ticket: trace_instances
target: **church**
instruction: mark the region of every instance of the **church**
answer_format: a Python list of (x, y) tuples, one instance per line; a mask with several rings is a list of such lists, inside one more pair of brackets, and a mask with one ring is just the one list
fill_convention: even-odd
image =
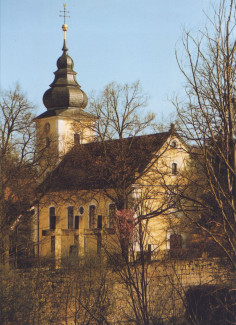
[[(174, 248), (181, 249), (185, 247), (188, 235), (178, 232), (178, 223), (181, 216), (175, 211), (174, 202), (172, 194), (181, 182), (181, 175), (186, 170), (189, 157), (184, 143), (176, 132), (173, 124), (167, 132), (100, 141), (96, 138), (95, 127), (98, 117), (85, 111), (89, 99), (76, 80), (73, 60), (68, 54), (66, 35), (68, 27), (65, 23), (62, 27), (64, 34), (62, 54), (57, 61), (57, 69), (54, 80), (43, 96), (43, 102), (47, 110), (35, 119), (38, 149), (44, 153), (40, 163), (41, 180), (38, 190), (39, 198), (35, 216), (34, 229), (35, 255), (44, 258), (52, 258), (60, 262), (64, 258), (84, 256), (88, 254), (101, 254), (106, 251), (117, 253), (120, 240), (124, 242), (136, 252), (140, 250), (139, 238), (140, 230), (136, 232), (138, 224), (142, 224), (144, 250), (153, 254), (163, 254)], [(119, 220), (125, 220), (123, 224)]]

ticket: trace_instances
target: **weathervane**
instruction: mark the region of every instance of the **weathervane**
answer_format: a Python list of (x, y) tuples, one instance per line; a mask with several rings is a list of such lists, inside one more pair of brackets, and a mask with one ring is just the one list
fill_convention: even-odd
[(66, 23), (66, 18), (70, 18), (71, 17), (67, 15), (65, 15), (69, 13), (69, 11), (66, 11), (66, 5), (65, 3), (63, 4), (64, 10), (59, 12), (63, 13), (63, 15), (59, 15), (59, 16), (64, 18), (64, 23), (62, 27), (62, 29), (64, 32), (64, 39), (66, 39), (66, 32), (68, 29), (68, 27)]

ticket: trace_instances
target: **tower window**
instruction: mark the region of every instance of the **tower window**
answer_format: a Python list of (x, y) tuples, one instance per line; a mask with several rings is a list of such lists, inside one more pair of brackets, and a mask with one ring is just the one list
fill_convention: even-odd
[(95, 222), (95, 205), (91, 205), (90, 207), (89, 205), (89, 226), (90, 230), (92, 228), (94, 228)]
[(48, 134), (50, 130), (50, 124), (48, 121), (46, 124), (45, 122), (44, 129), (45, 133)]
[(45, 144), (46, 148), (49, 148), (50, 146), (50, 139), (51, 138), (47, 137), (45, 139)]
[(50, 207), (49, 210), (49, 228), (53, 230), (54, 229), (56, 228), (56, 220), (55, 211), (55, 207)]
[(73, 229), (73, 225), (74, 213), (74, 208), (73, 206), (69, 206), (67, 209), (68, 223), (68, 229)]
[(177, 173), (177, 163), (172, 163), (172, 175), (176, 175)]

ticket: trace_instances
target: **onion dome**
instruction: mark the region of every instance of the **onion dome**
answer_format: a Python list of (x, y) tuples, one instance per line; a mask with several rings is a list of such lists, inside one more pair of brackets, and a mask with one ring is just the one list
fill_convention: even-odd
[(45, 92), (43, 98), (43, 102), (47, 110), (63, 109), (72, 108), (78, 108), (82, 109), (86, 107), (88, 100), (87, 96), (80, 86), (76, 80), (76, 73), (73, 69), (74, 65), (72, 58), (67, 54), (68, 50), (66, 42), (66, 32), (68, 28), (66, 24), (61, 27), (64, 32), (64, 43), (62, 49), (63, 53), (57, 61), (57, 65), (58, 71), (54, 72), (55, 78), (49, 89)]

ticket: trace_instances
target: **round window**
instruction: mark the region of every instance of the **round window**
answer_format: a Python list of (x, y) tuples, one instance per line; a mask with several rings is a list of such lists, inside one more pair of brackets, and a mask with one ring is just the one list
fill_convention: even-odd
[(84, 207), (82, 206), (80, 207), (79, 208), (79, 214), (82, 215), (84, 214)]
[(172, 141), (171, 143), (171, 147), (174, 148), (178, 147), (177, 146), (177, 142), (176, 141)]

